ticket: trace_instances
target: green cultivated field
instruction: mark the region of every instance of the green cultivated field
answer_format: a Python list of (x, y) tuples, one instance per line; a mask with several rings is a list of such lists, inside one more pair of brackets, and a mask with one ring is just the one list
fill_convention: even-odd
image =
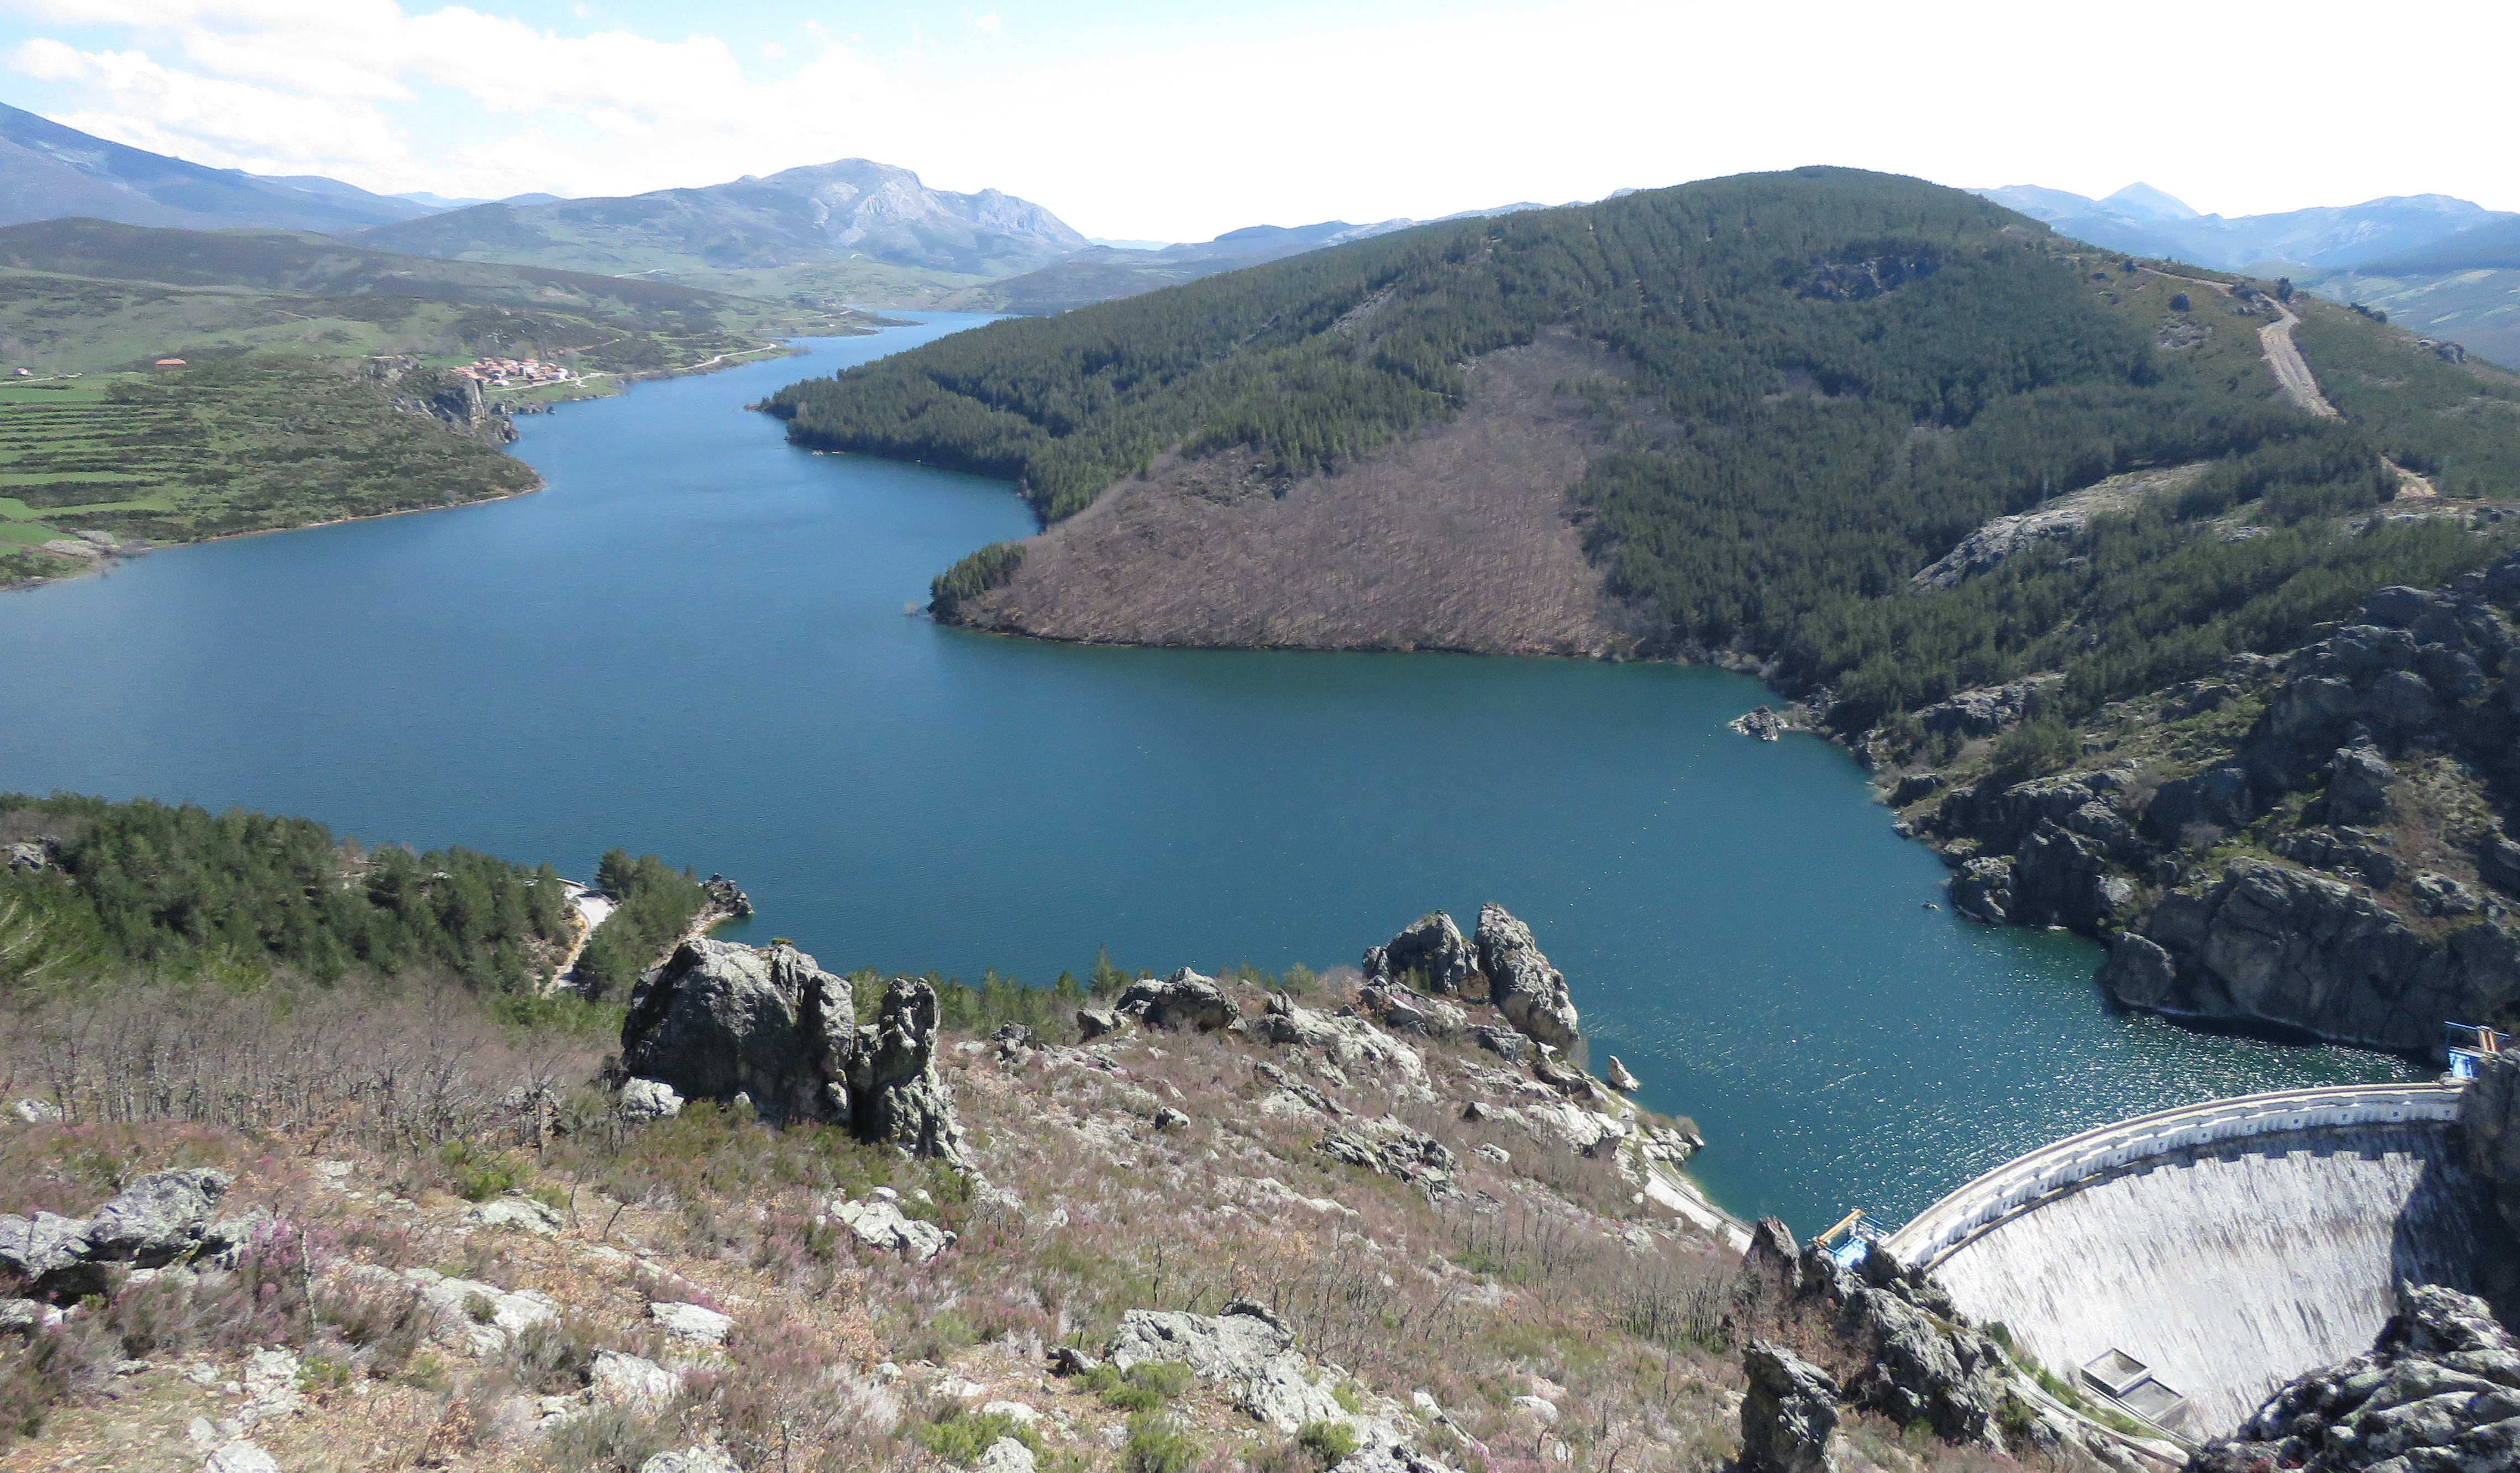
[(413, 258), (292, 232), (158, 230), (72, 218), (0, 229), (0, 588), (79, 571), (94, 559), (41, 549), (82, 530), (160, 543), (458, 503), (530, 489), (534, 475), (473, 433), (432, 417), (426, 401), (454, 382), (432, 371), (486, 357), (537, 358), (569, 369), (569, 382), (486, 392), (493, 411), (608, 393), (626, 380), (721, 366), (788, 351), (770, 337), (864, 333), (876, 320), (840, 307), (761, 300), (665, 283), (498, 264)]
[(395, 391), (357, 364), (258, 356), (161, 373), (0, 383), (0, 583), (74, 573), (87, 561), (39, 550), (43, 544), (84, 529), (106, 532), (120, 540), (176, 541), (462, 503), (531, 489), (536, 482), (532, 471), (450, 424), (395, 406)]

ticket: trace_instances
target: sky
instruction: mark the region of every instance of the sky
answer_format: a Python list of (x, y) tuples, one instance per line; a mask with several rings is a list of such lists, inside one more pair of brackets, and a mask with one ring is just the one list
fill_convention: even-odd
[(2389, 6), (2196, 0), (2172, 8), (1935, 0), (1913, 4), (1442, 0), (744, 0), (741, 5), (582, 0), (0, 0), (0, 100), (120, 142), (255, 173), (325, 174), (373, 190), (491, 198), (531, 191), (582, 197), (698, 185), (853, 156), (907, 166), (943, 190), (997, 188), (1043, 205), (1092, 237), (1198, 241), (1246, 224), (1427, 217), (1519, 201), (1555, 204), (1748, 170), (1839, 162), (1973, 187), (2031, 182), (2099, 197), (2140, 178), (2206, 211), (2239, 215), (2430, 192), (2520, 211), (2508, 67), (2520, 50), (2520, 4), (2408, 0)]

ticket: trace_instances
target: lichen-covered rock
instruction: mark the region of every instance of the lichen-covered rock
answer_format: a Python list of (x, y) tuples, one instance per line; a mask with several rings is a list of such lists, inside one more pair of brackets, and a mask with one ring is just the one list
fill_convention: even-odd
[(1115, 1001), (1113, 1012), (1136, 1019), (1148, 1028), (1172, 1030), (1192, 1029), (1203, 1033), (1224, 1029), (1240, 1020), (1239, 1009), (1214, 980), (1184, 967), (1163, 979), (1146, 979), (1132, 984)]
[(2368, 1353), (2296, 1379), (2278, 1390), (2231, 1438), (2212, 1441), (2190, 1457), (2190, 1473), (2240, 1473), (2278, 1468), (2314, 1473), (2501, 1473), (2520, 1465), (2520, 1350), (2483, 1301), (2445, 1287), (2400, 1282), (2395, 1311)]
[(914, 1263), (927, 1263), (958, 1242), (958, 1235), (931, 1222), (911, 1218), (902, 1212), (896, 1199), (879, 1192), (860, 1201), (835, 1200), (829, 1206), (832, 1217), (845, 1225), (862, 1244), (879, 1251), (893, 1253)]
[(97, 1210), (85, 1231), (91, 1258), (112, 1262), (127, 1262), (143, 1267), (160, 1266), (200, 1247), (232, 1179), (227, 1173), (206, 1169), (157, 1172), (137, 1178)]
[(1741, 1468), (1747, 1473), (1823, 1473), (1835, 1464), (1829, 1448), (1840, 1418), (1836, 1386), (1825, 1372), (1779, 1345), (1758, 1340), (1744, 1352), (1743, 1364), (1747, 1385), (1740, 1410), (1742, 1441)]
[(624, 1068), (635, 1077), (661, 1082), (686, 1099), (727, 1100), (742, 1092), (768, 1118), (848, 1121), (852, 1114), (845, 1081), (862, 1048), (849, 982), (820, 969), (811, 956), (784, 944), (760, 949), (703, 938), (681, 945), (665, 965), (643, 978), (634, 991), (622, 1036)]
[(1360, 990), (1356, 1010), (1395, 1031), (1415, 1033), (1437, 1038), (1456, 1037), (1468, 1027), (1468, 1014), (1460, 1006), (1396, 984), (1369, 984)]
[(1280, 1044), (1318, 1049), (1340, 1068), (1370, 1071), (1413, 1094), (1431, 1094), (1423, 1060), (1415, 1048), (1380, 1032), (1362, 1018), (1301, 1007), (1282, 993), (1272, 995), (1255, 1029), (1263, 1037)]
[(621, 1117), (627, 1122), (641, 1123), (677, 1116), (686, 1101), (670, 1086), (656, 1080), (633, 1079), (623, 1086), (618, 1106)]
[(1534, 1039), (1562, 1049), (1572, 1047), (1578, 1035), (1579, 1018), (1563, 977), (1539, 949), (1529, 928), (1497, 904), (1482, 904), (1475, 937), (1475, 947), (1481, 971), (1487, 976), (1491, 999), (1511, 1026)]
[(2219, 880), (2172, 891), (2162, 898), (2140, 929), (2173, 964), (2167, 979), (2149, 953), (2128, 953), (2129, 965), (2120, 966), (2115, 951), (2101, 978), (2122, 1002), (2180, 1016), (2261, 1020), (2305, 1030), (2331, 1039), (2404, 1050), (2431, 1047), (2443, 1020), (2501, 1016), (2520, 1000), (2520, 941), (2498, 920), (2480, 920), (2436, 941), (2421, 935), (2359, 886), (2271, 860), (2244, 857), (2229, 861)]
[(2021, 721), (2041, 688), (2061, 678), (2052, 674), (1998, 686), (1963, 691), (1919, 712), (1917, 716), (1929, 733), (1973, 738), (1994, 736)]
[(934, 1067), (941, 1005), (932, 986), (921, 978), (899, 977), (892, 980), (878, 1008), (877, 1022), (865, 1031), (846, 1082), (855, 1130), (863, 1139), (891, 1145), (914, 1157), (939, 1159), (968, 1170), (968, 1150), (951, 1093)]
[(1411, 985), (1436, 995), (1454, 995), (1468, 987), (1479, 969), (1471, 947), (1448, 913), (1440, 910), (1426, 913), (1395, 935), (1386, 945), (1368, 949), (1362, 966), (1367, 983)]
[(1956, 910), (1989, 924), (2003, 924), (2012, 920), (2013, 891), (2013, 859), (2008, 855), (1977, 855), (1969, 857), (1951, 883), (1950, 894)]
[(2342, 825), (2363, 824), (2385, 816), (2389, 807), (2388, 786), (2397, 778), (2395, 767), (2367, 741), (2336, 750), (2331, 760), (2330, 775), (2322, 801), (2322, 815), (2326, 823)]
[(1389, 1116), (1331, 1128), (1317, 1144), (1317, 1149), (1336, 1160), (1419, 1186), (1432, 1200), (1449, 1200), (1461, 1195), (1455, 1177), (1460, 1168), (1459, 1158), (1440, 1142)]
[(591, 1368), (589, 1394), (596, 1403), (622, 1406), (651, 1415), (662, 1410), (682, 1389), (683, 1375), (643, 1358), (609, 1350), (598, 1352)]
[(1212, 1317), (1178, 1312), (1138, 1310), (1126, 1312), (1105, 1357), (1121, 1371), (1147, 1361), (1179, 1361), (1201, 1379), (1223, 1383), (1234, 1405), (1283, 1432), (1291, 1433), (1310, 1422), (1340, 1419), (1346, 1415), (1328, 1386), (1318, 1385), (1305, 1358), (1294, 1351), (1294, 1332), (1264, 1306), (1237, 1299)]
[[(887, 987), (873, 1025), (858, 1025), (850, 983), (820, 969), (812, 957), (783, 943), (759, 949), (705, 939), (685, 944), (668, 963), (640, 981), (622, 1031), (623, 1064), (637, 1084), (654, 1084), (680, 1097), (742, 1101), (773, 1120), (816, 1120), (847, 1125), (861, 1138), (964, 1167), (968, 1158), (950, 1091), (934, 1067), (939, 1006), (933, 988), (922, 979), (897, 976)], [(651, 1108), (658, 1098), (652, 1089), (641, 1092)]]

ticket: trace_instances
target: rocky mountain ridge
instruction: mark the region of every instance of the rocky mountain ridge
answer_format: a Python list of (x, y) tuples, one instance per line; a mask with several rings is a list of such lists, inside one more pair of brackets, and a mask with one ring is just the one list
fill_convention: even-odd
[(703, 187), (661, 190), (630, 197), (564, 200), (542, 204), (492, 203), (368, 230), (356, 237), (360, 245), (407, 254), (455, 259), (507, 260), (610, 273), (666, 269), (747, 270), (864, 256), (892, 264), (985, 276), (1025, 270), (1090, 246), (1086, 239), (1041, 206), (991, 189), (968, 194), (930, 189), (910, 169), (853, 158)]

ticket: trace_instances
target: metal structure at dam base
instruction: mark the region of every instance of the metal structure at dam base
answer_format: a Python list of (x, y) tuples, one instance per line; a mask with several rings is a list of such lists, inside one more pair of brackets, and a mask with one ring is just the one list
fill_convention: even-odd
[(1936, 1203), (1881, 1244), (1902, 1263), (1935, 1272), (1961, 1311), (1981, 1323), (2000, 1323), (2049, 1370), (2188, 1439), (2230, 1432), (2285, 1380), (2367, 1350), (2388, 1315), (2398, 1278), (2476, 1291), (2480, 1263), (2501, 1240), (2485, 1191), (2461, 1166), (2454, 1131), (2459, 1084), (2336, 1086), (2246, 1096), (2147, 1115), (2063, 1139), (1997, 1168)]

